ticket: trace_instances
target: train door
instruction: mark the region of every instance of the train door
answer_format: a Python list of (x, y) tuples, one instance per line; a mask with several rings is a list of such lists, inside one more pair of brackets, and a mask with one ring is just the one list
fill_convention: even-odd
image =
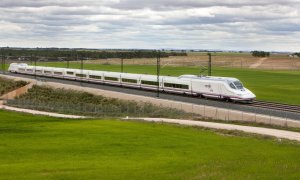
[(139, 88), (142, 88), (141, 85), (142, 87), (141, 76), (140, 74), (139, 77), (138, 81), (139, 85)]
[(120, 86), (122, 86), (122, 77), (120, 72), (119, 79)]
[(218, 85), (218, 91), (220, 92), (218, 92), (220, 96), (220, 98), (223, 98), (223, 94), (222, 85), (220, 82)]
[(221, 92), (223, 96), (224, 97), (228, 97), (232, 95), (232, 94), (228, 89), (224, 83), (221, 83), (220, 86)]

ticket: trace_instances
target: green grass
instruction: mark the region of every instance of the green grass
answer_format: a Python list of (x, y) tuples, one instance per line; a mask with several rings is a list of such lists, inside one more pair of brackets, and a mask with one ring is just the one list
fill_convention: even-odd
[(127, 122), (116, 120), (70, 120), (22, 114), (0, 110), (0, 179), (134, 179), (198, 179), (202, 178), (225, 179), (298, 179), (300, 175), (300, 144), (284, 141), (279, 142), (275, 140), (250, 136), (235, 136), (189, 127), (181, 127), (173, 125), (145, 123), (139, 122)]
[[(235, 68), (225, 68), (215, 67), (212, 71), (212, 75), (216, 76), (220, 76), (235, 77), (241, 80), (246, 87), (252, 91), (257, 95), (257, 99), (261, 100), (270, 101), (300, 105), (300, 71), (276, 71), (243, 69)], [(199, 67), (176, 67), (166, 66), (161, 69), (161, 75), (178, 76), (184, 74), (199, 74)], [(124, 72), (132, 73), (151, 74), (156, 74), (156, 66), (150, 65), (124, 65)], [(84, 69), (98, 70), (113, 71), (120, 72), (120, 66), (116, 65), (86, 64), (84, 65)], [(57, 67), (66, 67), (66, 63), (56, 62), (49, 63), (40, 63), (37, 65), (41, 65)], [(80, 63), (70, 63), (70, 68), (80, 68)]]

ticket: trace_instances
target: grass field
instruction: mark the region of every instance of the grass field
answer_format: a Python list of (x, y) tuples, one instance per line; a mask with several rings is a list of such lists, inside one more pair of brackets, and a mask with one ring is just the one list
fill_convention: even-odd
[(125, 122), (117, 120), (70, 120), (22, 114), (0, 110), (0, 179), (112, 179), (199, 179), (204, 178), (227, 179), (297, 179), (300, 175), (300, 144), (284, 141), (279, 142), (275, 140), (248, 136), (231, 135), (189, 127), (185, 127), (137, 122)]
[[(254, 92), (259, 100), (263, 100), (270, 101), (293, 104), (300, 105), (300, 71), (281, 71), (259, 70), (249, 69), (229, 68), (225, 68), (215, 67), (212, 71), (212, 75), (216, 76), (220, 76), (235, 77), (241, 80), (247, 88)], [(166, 66), (161, 69), (161, 75), (178, 76), (184, 74), (199, 74), (199, 67), (190, 67), (186, 66), (178, 67)], [(150, 65), (126, 65), (124, 68), (124, 72), (132, 73), (151, 74), (156, 74), (156, 66)], [(98, 70), (113, 71), (120, 72), (120, 66), (116, 65), (88, 64), (84, 64), (84, 69)], [(49, 63), (39, 63), (38, 65), (52, 66), (55, 67), (66, 67), (66, 63), (56, 62)], [(80, 63), (70, 63), (70, 68), (80, 68)]]

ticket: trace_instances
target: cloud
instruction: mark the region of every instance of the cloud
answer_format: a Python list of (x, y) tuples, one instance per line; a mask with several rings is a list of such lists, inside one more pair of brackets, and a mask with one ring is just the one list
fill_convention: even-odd
[(117, 8), (124, 9), (143, 9), (143, 7), (147, 7), (153, 9), (163, 10), (168, 9), (177, 9), (196, 8), (203, 7), (224, 6), (236, 7), (247, 6), (263, 6), (271, 4), (283, 5), (286, 4), (299, 4), (299, 1), (295, 0), (284, 0), (286, 1), (278, 0), (259, 1), (247, 0), (200, 0), (202, 1), (196, 0), (176, 0), (178, 1), (170, 0), (159, 0), (161, 1), (145, 0), (142, 1), (138, 0), (124, 0), (117, 3), (113, 3), (112, 6)]
[(176, 1), (170, 0), (71, 0), (17, 0), (0, 0), (0, 7), (0, 46), (19, 46), (34, 47), (38, 46), (110, 48), (188, 48), (211, 49), (241, 49), (250, 50), (255, 49), (299, 51), (300, 41), (296, 41), (300, 38), (300, 0), (279, 0), (259, 1), (241, 0), (237, 1), (231, 0), (180, 0)]

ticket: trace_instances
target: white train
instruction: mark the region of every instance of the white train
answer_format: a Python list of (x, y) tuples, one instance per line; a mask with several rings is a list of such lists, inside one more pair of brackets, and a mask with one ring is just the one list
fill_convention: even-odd
[[(183, 75), (178, 77), (164, 76), (159, 76), (159, 90), (165, 92), (185, 94), (211, 98), (216, 98), (220, 99), (244, 102), (252, 102), (256, 97), (251, 91), (244, 87), (238, 79), (225, 77), (202, 76), (188, 75)], [(85, 70), (64, 68), (60, 68), (37, 66), (32, 66), (22, 63), (12, 63), (9, 67), (9, 71), (14, 73), (29, 74), (35, 74), (38, 76), (45, 76), (65, 79), (85, 81), (89, 82), (110, 84), (114, 85), (123, 86), (153, 90), (157, 90), (158, 83), (157, 76), (153, 75), (135, 74), (103, 71)]]

